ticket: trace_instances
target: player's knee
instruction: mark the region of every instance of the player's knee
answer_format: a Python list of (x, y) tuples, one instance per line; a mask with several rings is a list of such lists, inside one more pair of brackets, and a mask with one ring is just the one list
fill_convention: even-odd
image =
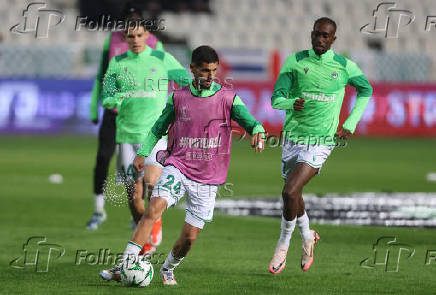
[(298, 200), (300, 192), (300, 190), (296, 187), (289, 187), (291, 188), (284, 189), (282, 193), (282, 197), (284, 202), (294, 201)]
[(160, 210), (155, 206), (149, 206), (143, 215), (146, 219), (157, 220), (160, 216), (161, 218), (161, 210)]
[(142, 216), (143, 214), (144, 216), (145, 210), (143, 204), (140, 205), (136, 203), (135, 202), (134, 209), (137, 212), (135, 213)]
[(166, 200), (164, 198), (156, 197), (157, 198), (152, 198), (148, 207), (145, 211), (144, 216), (144, 218), (149, 219), (151, 219), (155, 221), (160, 217), (166, 208), (167, 204)]
[(161, 174), (161, 170), (159, 169), (149, 168), (155, 166), (146, 166), (146, 170), (144, 178), (144, 183), (149, 187), (153, 188), (156, 184)]

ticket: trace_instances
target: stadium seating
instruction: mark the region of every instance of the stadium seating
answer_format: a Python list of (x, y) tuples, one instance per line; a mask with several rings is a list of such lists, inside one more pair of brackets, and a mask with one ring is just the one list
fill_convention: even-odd
[[(426, 80), (435, 79), (436, 57), (433, 53), (436, 48), (436, 39), (429, 36), (433, 33), (424, 30), (427, 15), (436, 14), (436, 6), (432, 0), (417, 1), (412, 3), (404, 0), (396, 1), (397, 9), (408, 9), (413, 12), (415, 19), (411, 25), (401, 27), (401, 33), (398, 39), (385, 39), (383, 33), (371, 35), (360, 33), (360, 28), (365, 24), (373, 21), (372, 13), (380, 2), (375, 0), (360, 1), (344, 0), (278, 0), (274, 1), (254, 0), (210, 0), (210, 7), (212, 14), (206, 12), (196, 13), (183, 12), (178, 14), (173, 11), (164, 11), (160, 17), (164, 20), (166, 35), (186, 39), (188, 47), (192, 48), (201, 44), (209, 44), (217, 48), (230, 48), (244, 50), (248, 48), (261, 48), (268, 51), (276, 49), (287, 53), (310, 47), (310, 31), (315, 19), (322, 16), (329, 16), (337, 20), (338, 25), (337, 40), (334, 47), (337, 52), (356, 58), (358, 63), (363, 51), (375, 61), (381, 54), (404, 53), (405, 57), (419, 55), (420, 63), (425, 65)], [(52, 0), (47, 2), (48, 7), (61, 10), (65, 16), (64, 22), (51, 31), (49, 40), (36, 40), (32, 34), (17, 35), (4, 30), (1, 35), (3, 44), (36, 47), (57, 45), (76, 49), (72, 51), (77, 55), (70, 59), (83, 64), (76, 67), (75, 74), (84, 75), (81, 70), (87, 67), (81, 57), (86, 48), (100, 48), (108, 32), (73, 32), (78, 14), (77, 1)], [(0, 0), (0, 17), (11, 26), (20, 22), (23, 9), (25, 8), (21, 2)], [(369, 73), (370, 79), (397, 79), (396, 70), (380, 69), (389, 73), (380, 77)], [(383, 51), (377, 52), (371, 49), (371, 43), (377, 42)], [(403, 57), (401, 63), (409, 63), (413, 61)], [(0, 75), (4, 75), (2, 68)]]

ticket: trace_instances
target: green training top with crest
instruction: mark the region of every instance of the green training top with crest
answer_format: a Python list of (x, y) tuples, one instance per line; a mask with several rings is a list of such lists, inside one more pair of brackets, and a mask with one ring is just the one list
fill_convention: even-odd
[(104, 78), (103, 87), (103, 98), (102, 103), (103, 107), (111, 109), (118, 108), (118, 114), (116, 120), (116, 143), (142, 143), (154, 124), (161, 114), (165, 106), (168, 92), (168, 81), (171, 80), (182, 86), (189, 84), (190, 77), (186, 70), (171, 54), (162, 51), (154, 50), (147, 46), (143, 52), (136, 54), (129, 50), (124, 54), (114, 57), (110, 62)]
[[(311, 49), (292, 54), (285, 61), (275, 85), (271, 100), (272, 108), (286, 110), (286, 119), (283, 130), (286, 138), (298, 143), (325, 145), (334, 145), (336, 141), (334, 137), (339, 123), (339, 116), (347, 84), (355, 87), (357, 94), (356, 103), (349, 116), (343, 125), (343, 128), (353, 133), (372, 94), (372, 87), (357, 65), (350, 60), (330, 50), (319, 56)], [(293, 110), (294, 101), (302, 97), (305, 101), (303, 110), (297, 111)]]

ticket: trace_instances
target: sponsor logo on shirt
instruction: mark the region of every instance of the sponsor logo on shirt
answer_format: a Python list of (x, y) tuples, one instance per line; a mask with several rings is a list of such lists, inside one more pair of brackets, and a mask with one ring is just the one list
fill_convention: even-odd
[(302, 92), (302, 96), (305, 98), (310, 99), (316, 101), (322, 101), (330, 103), (334, 102), (336, 98), (336, 95), (334, 94), (330, 96), (328, 96), (323, 93), (318, 95), (313, 93)]
[(205, 149), (216, 148), (221, 146), (221, 136), (216, 136), (218, 137), (210, 138), (197, 138), (185, 137), (181, 137), (179, 143), (179, 147), (184, 148), (188, 147), (189, 148), (196, 148)]

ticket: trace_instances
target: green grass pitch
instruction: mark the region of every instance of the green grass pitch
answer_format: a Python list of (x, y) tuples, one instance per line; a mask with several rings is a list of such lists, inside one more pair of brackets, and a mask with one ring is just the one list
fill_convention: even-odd
[[(175, 273), (180, 286), (164, 287), (158, 275), (160, 264), (155, 264), (155, 277), (148, 288), (129, 288), (113, 282), (104, 282), (98, 276), (98, 271), (111, 266), (99, 264), (93, 265), (82, 261), (79, 265), (75, 264), (77, 249), (95, 253), (101, 248), (110, 249), (111, 253), (122, 252), (131, 234), (128, 208), (107, 205), (108, 221), (96, 232), (85, 231), (84, 226), (92, 212), (92, 173), (96, 148), (96, 139), (89, 137), (2, 137), (0, 147), (0, 202), (0, 271), (0, 294), (436, 294), (436, 259), (429, 259), (429, 254), (436, 256), (436, 236), (433, 229), (396, 228), (312, 225), (320, 233), (321, 239), (315, 250), (315, 261), (312, 269), (305, 273), (300, 270), (301, 240), (296, 229), (292, 240), (286, 269), (278, 275), (270, 275), (267, 269), (279, 232), (280, 220), (276, 218), (254, 217), (233, 217), (216, 214), (213, 223), (207, 225), (188, 256)], [(315, 193), (372, 191), (427, 192), (435, 191), (436, 184), (426, 180), (426, 173), (436, 172), (435, 139), (373, 139), (353, 138), (346, 148), (337, 148), (324, 166), (322, 173), (311, 182), (306, 191)], [(233, 184), (234, 197), (250, 197), (279, 196), (283, 185), (280, 176), (280, 148), (271, 148), (257, 155), (248, 148), (248, 141), (234, 144), (228, 182)], [(35, 266), (30, 265), (20, 269), (8, 266), (12, 260), (23, 255), (23, 244), (30, 236), (45, 236), (48, 243), (60, 245), (66, 250), (64, 256), (50, 261), (48, 272), (35, 272)], [(386, 272), (383, 266), (364, 268), (359, 263), (367, 257), (373, 257), (373, 244), (381, 236), (392, 236), (416, 252), (410, 259), (401, 254), (397, 272)], [(164, 214), (164, 241), (157, 251), (166, 256), (179, 233), (185, 214), (181, 209), (172, 209)], [(48, 183), (48, 175), (59, 172), (65, 178), (62, 184)]]

